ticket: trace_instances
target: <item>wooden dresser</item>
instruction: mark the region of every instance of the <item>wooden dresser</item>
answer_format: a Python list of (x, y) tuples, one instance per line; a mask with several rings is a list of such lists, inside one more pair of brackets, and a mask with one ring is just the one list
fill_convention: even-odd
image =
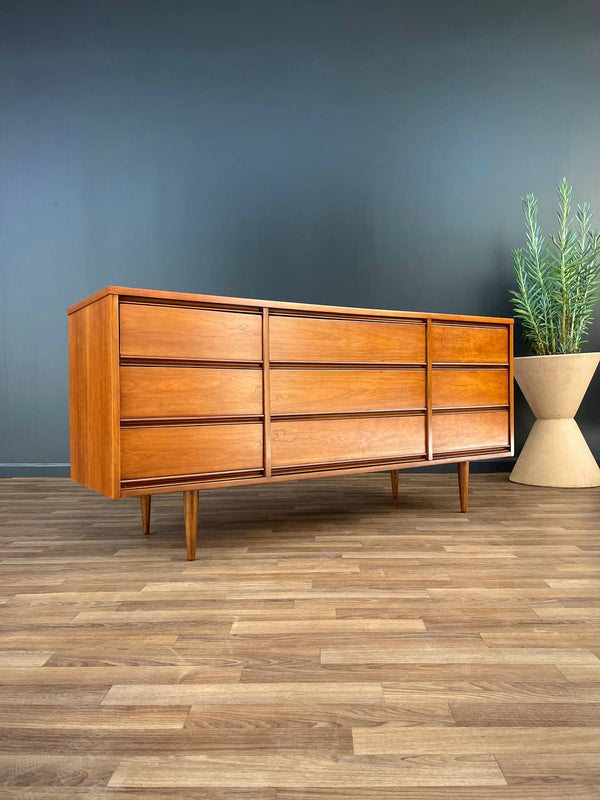
[(393, 498), (397, 497), (398, 469), (436, 463), (458, 462), (461, 509), (467, 511), (468, 460), (513, 455), (512, 319), (385, 311), (263, 301), (115, 287), (109, 287), (69, 308), (71, 474), (74, 480), (111, 498), (141, 496), (143, 531), (149, 532), (151, 494), (183, 491), (188, 559), (194, 559), (199, 489), (371, 471), (390, 470)]

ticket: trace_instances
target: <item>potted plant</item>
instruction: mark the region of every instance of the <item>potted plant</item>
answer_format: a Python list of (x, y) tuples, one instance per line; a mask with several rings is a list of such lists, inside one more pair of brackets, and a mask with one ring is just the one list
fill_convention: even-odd
[(592, 320), (600, 282), (600, 234), (591, 228), (592, 212), (588, 204), (579, 205), (574, 220), (571, 216), (572, 188), (564, 177), (558, 185), (558, 233), (545, 240), (541, 233), (537, 219), (537, 200), (531, 193), (521, 200), (526, 224), (526, 246), (511, 252), (518, 288), (511, 293), (515, 317), (520, 320), (524, 338), (534, 355), (514, 359), (515, 378), (537, 419), (510, 476), (511, 481), (533, 485), (559, 487), (586, 487), (600, 485), (600, 469), (586, 443), (574, 417), (600, 360), (600, 353), (580, 353), (581, 348)]

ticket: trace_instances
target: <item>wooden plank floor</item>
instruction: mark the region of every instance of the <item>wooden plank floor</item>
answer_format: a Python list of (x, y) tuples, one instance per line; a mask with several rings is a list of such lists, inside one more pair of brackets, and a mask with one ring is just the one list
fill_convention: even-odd
[(110, 501), (62, 479), (0, 480), (0, 797), (11, 799), (124, 798), (234, 800), (538, 800), (600, 799), (600, 490), (556, 490), (510, 485), (505, 475), (472, 475), (470, 513), (460, 515), (455, 475), (400, 474), (400, 500), (391, 501), (388, 473), (200, 493), (199, 553), (195, 562), (185, 561), (180, 494), (153, 498), (151, 536), (142, 536), (137, 500)]

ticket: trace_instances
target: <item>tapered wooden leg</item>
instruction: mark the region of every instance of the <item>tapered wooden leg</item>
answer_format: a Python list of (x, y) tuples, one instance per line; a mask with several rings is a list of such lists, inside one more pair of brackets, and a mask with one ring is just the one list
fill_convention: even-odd
[(151, 501), (151, 495), (141, 495), (140, 498), (141, 511), (142, 525), (142, 529), (144, 534), (149, 534), (150, 530)]
[(196, 541), (197, 535), (198, 507), (198, 490), (183, 491), (185, 528), (187, 552), (187, 560), (191, 561), (195, 560)]
[(468, 498), (469, 476), (469, 461), (457, 463), (459, 490), (461, 512), (466, 513), (468, 509)]
[(398, 474), (398, 470), (391, 470), (390, 473), (391, 477), (392, 497), (396, 501), (398, 498), (398, 480), (399, 476)]

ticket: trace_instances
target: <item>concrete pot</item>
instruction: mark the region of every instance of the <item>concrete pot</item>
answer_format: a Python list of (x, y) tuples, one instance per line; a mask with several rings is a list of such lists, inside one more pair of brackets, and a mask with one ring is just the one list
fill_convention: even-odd
[(585, 487), (600, 486), (600, 469), (585, 440), (574, 418), (600, 360), (600, 353), (581, 353), (514, 358), (514, 376), (537, 419), (510, 476), (510, 481), (531, 485), (554, 487)]

